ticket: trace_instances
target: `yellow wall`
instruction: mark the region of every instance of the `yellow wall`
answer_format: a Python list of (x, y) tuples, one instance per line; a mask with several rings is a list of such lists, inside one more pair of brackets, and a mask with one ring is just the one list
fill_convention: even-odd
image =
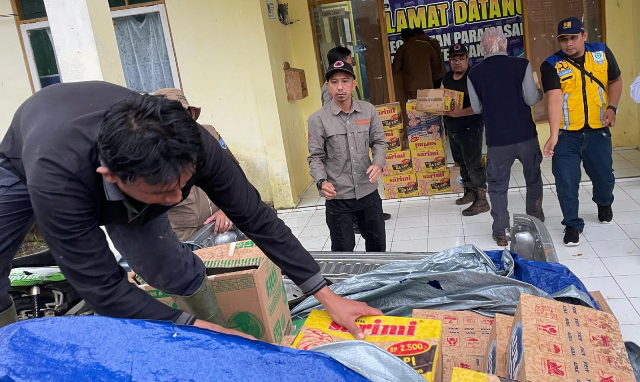
[(264, 201), (273, 202), (269, 174), (268, 162), (261, 128), (266, 122), (277, 123), (273, 116), (264, 115), (263, 109), (276, 109), (275, 100), (266, 93), (273, 93), (270, 68), (264, 64), (268, 56), (264, 42), (261, 11), (254, 1), (231, 2), (227, 1), (167, 0), (166, 7), (183, 88), (186, 96), (192, 104), (203, 107), (200, 122), (214, 125), (224, 138), (243, 168), (249, 179), (260, 192)]
[(90, 18), (92, 31), (96, 42), (97, 51), (100, 61), (102, 76), (105, 81), (117, 84), (126, 87), (126, 82), (122, 65), (118, 46), (108, 2), (99, 2), (88, 0), (86, 3)]
[[(290, 0), (289, 5), (289, 20), (297, 20), (292, 24), (285, 26), (277, 20), (269, 20), (265, 1), (261, 2), (274, 84), (280, 119), (285, 152), (285, 157), (290, 178), (290, 189), (292, 200), (297, 201), (304, 192), (311, 181), (308, 165), (306, 159), (308, 155), (307, 140), (307, 128), (306, 123), (309, 116), (321, 107), (317, 68), (313, 43), (311, 23), (308, 12), (306, 0)], [(287, 101), (283, 65), (285, 60), (293, 67), (304, 69), (307, 85), (309, 89), (309, 96), (299, 101)], [(285, 186), (277, 184), (272, 187)]]
[(637, 59), (640, 55), (640, 19), (634, 17), (634, 13), (640, 13), (640, 5), (638, 0), (618, 0), (614, 1), (605, 1), (606, 7), (606, 43), (614, 54), (622, 72), (623, 86), (622, 96), (619, 106), (619, 110), (615, 126), (612, 130), (613, 141), (614, 147), (623, 147), (638, 146), (640, 142), (640, 115), (638, 105), (630, 98), (630, 85), (636, 77), (640, 71), (640, 63)]
[[(265, 0), (224, 1), (166, 0), (166, 7), (184, 93), (191, 103), (202, 107), (200, 122), (214, 125), (222, 134), (250, 180), (261, 193), (262, 199), (278, 208), (292, 208), (310, 182), (307, 160), (306, 118), (319, 107), (320, 89), (311, 88), (309, 100), (287, 102), (284, 80), (283, 62), (287, 61), (294, 67), (305, 69), (308, 83), (318, 84), (315, 56), (308, 13), (297, 15), (307, 5), (304, 0), (290, 0), (291, 20), (300, 18), (301, 22), (288, 26), (269, 19)], [(310, 101), (313, 96), (317, 101)]]
[[(633, 101), (630, 96), (630, 85), (640, 73), (640, 0), (619, 0), (613, 1), (605, 0), (606, 45), (612, 50), (621, 69), (623, 82), (623, 90), (615, 126), (612, 130), (613, 147), (635, 147), (640, 146), (640, 106)], [(549, 123), (539, 123), (538, 127), (540, 143), (542, 147), (549, 136)]]
[(305, 122), (305, 126), (309, 116), (321, 108), (321, 87), (319, 84), (321, 80), (318, 74), (318, 69), (313, 36), (312, 21), (309, 15), (308, 4), (306, 0), (291, 0), (289, 3), (289, 11), (291, 20), (300, 20), (288, 27), (291, 35), (292, 48), (294, 53), (294, 58), (292, 66), (305, 69), (305, 74), (308, 88), (309, 96), (301, 101), (297, 101), (301, 106)]
[[(28, 98), (32, 93), (31, 87), (15, 21), (13, 17), (1, 17), (0, 22), (0, 68), (2, 68), (0, 75), (0, 140), (4, 137), (15, 112), (22, 102)], [(12, 14), (13, 11), (9, 0), (0, 0), (0, 14)]]

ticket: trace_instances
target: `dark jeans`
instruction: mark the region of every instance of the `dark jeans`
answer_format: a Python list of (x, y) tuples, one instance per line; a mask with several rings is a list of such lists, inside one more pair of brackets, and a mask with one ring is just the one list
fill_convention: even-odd
[(482, 163), (482, 145), (484, 128), (482, 123), (459, 131), (451, 132), (447, 131), (453, 160), (460, 165), (460, 172), (463, 184), (465, 188), (476, 190), (479, 188), (487, 188), (487, 177), (485, 169)]
[(580, 162), (582, 161), (586, 172), (593, 184), (593, 201), (600, 206), (610, 206), (614, 200), (613, 191), (615, 184), (612, 166), (612, 148), (611, 133), (609, 128), (583, 132), (560, 131), (558, 142), (554, 150), (554, 155), (552, 159), (552, 168), (556, 183), (556, 189), (564, 218), (562, 225), (574, 227), (582, 232), (585, 222), (578, 216), (579, 208), (579, 191), (581, 176)]
[(370, 206), (360, 210), (352, 212), (346, 212), (336, 211), (329, 208), (326, 209), (326, 221), (330, 231), (330, 237), (332, 242), (331, 249), (334, 252), (350, 252), (354, 250), (355, 246), (355, 235), (353, 227), (354, 218), (357, 219), (359, 229), (365, 242), (365, 250), (368, 252), (386, 252), (386, 237), (385, 224), (382, 209), (382, 201), (378, 194), (374, 204)]
[(512, 165), (517, 158), (522, 163), (526, 182), (527, 193), (526, 198), (526, 214), (537, 216), (542, 212), (543, 186), (540, 168), (540, 164), (542, 160), (542, 153), (539, 146), (538, 137), (527, 141), (510, 145), (489, 147), (487, 155), (487, 168), (488, 190), (491, 203), (491, 213), (494, 221), (492, 227), (494, 232), (504, 234), (510, 223), (510, 216), (508, 210), (508, 191)]
[[(157, 288), (171, 294), (191, 295), (198, 290), (205, 275), (205, 267), (201, 260), (180, 242), (172, 230), (166, 214), (143, 226), (105, 226), (114, 245), (134, 271), (140, 275), (145, 281)], [(12, 173), (2, 167), (0, 162), (0, 312), (11, 304), (8, 294), (10, 283), (8, 277), (11, 267), (11, 263), (23, 240), (35, 221), (27, 185)], [(79, 263), (80, 268), (88, 265)]]

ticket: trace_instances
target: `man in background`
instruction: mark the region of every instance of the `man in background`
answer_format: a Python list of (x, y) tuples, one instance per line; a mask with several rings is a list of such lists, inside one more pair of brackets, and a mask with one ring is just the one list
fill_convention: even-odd
[(613, 54), (604, 43), (586, 43), (588, 35), (579, 19), (572, 17), (559, 22), (557, 37), (561, 50), (547, 58), (541, 67), (543, 85), (548, 97), (548, 110), (550, 129), (550, 137), (544, 147), (545, 155), (552, 157), (552, 168), (556, 183), (556, 189), (563, 215), (562, 223), (565, 227), (564, 244), (568, 246), (578, 245), (585, 222), (579, 217), (579, 191), (581, 176), (581, 162), (593, 185), (593, 201), (598, 205), (598, 220), (605, 225), (613, 220), (612, 204), (614, 200), (613, 191), (616, 182), (613, 173), (612, 145), (610, 128), (615, 126), (617, 107), (622, 91), (622, 81), (620, 69)]
[[(181, 241), (186, 241), (200, 229), (209, 223), (214, 222), (213, 231), (217, 234), (227, 232), (233, 227), (233, 223), (229, 220), (225, 213), (212, 203), (204, 191), (194, 185), (186, 198), (167, 213), (173, 230)], [(156, 91), (153, 95), (162, 96), (171, 100), (178, 101), (185, 107), (194, 120), (197, 120), (201, 112), (201, 108), (190, 105), (181, 90), (172, 88), (165, 88)], [(221, 147), (233, 160), (237, 165), (237, 161), (222, 138), (214, 127), (210, 125), (201, 125), (214, 137)]]
[[(351, 51), (347, 48), (342, 46), (338, 46), (331, 49), (327, 54), (327, 59), (330, 66), (334, 64), (335, 62), (340, 61), (347, 63), (353, 67), (353, 60)], [(322, 107), (333, 101), (333, 97), (329, 90), (326, 80), (321, 89), (322, 99)], [(351, 93), (354, 99), (361, 100), (361, 95), (356, 83), (355, 90)], [(353, 227), (355, 234), (361, 234), (358, 226), (357, 219), (354, 219)], [(382, 213), (385, 221), (390, 219), (391, 215), (387, 213)]]
[(392, 66), (394, 77), (402, 82), (402, 87), (404, 90), (404, 96), (400, 99), (396, 100), (404, 105), (409, 100), (417, 98), (417, 90), (422, 89), (433, 89), (435, 76), (434, 69), (439, 70), (440, 53), (435, 51), (431, 45), (422, 41), (417, 41), (415, 30), (406, 28), (401, 31), (403, 44), (397, 51)]
[(445, 75), (446, 71), (445, 63), (440, 44), (438, 40), (434, 38), (430, 37), (426, 35), (423, 29), (418, 27), (413, 29), (416, 35), (417, 40), (429, 43), (434, 50), (438, 56), (439, 61), (437, 66), (431, 68), (433, 75), (436, 79), (433, 81), (434, 87), (436, 89), (441, 87), (443, 76)]
[(542, 93), (536, 84), (529, 61), (523, 58), (509, 57), (507, 53), (507, 39), (500, 28), (490, 28), (483, 33), (481, 44), (485, 59), (470, 70), (468, 76), (468, 88), (471, 105), (475, 113), (482, 113), (486, 132), (486, 141), (488, 148), (486, 169), (493, 222), (493, 238), (500, 247), (508, 244), (505, 232), (510, 224), (507, 196), (512, 165), (517, 158), (522, 164), (527, 187), (526, 204), (526, 213), (545, 221), (542, 207), (543, 189), (540, 167), (542, 155), (539, 145), (536, 127), (530, 108), (542, 99)]
[(453, 44), (449, 50), (449, 61), (452, 70), (446, 73), (441, 83), (444, 88), (464, 92), (464, 99), (462, 108), (456, 108), (443, 117), (446, 131), (448, 137), (452, 155), (455, 162), (460, 164), (460, 173), (464, 189), (464, 196), (456, 200), (456, 204), (460, 205), (473, 204), (461, 212), (463, 216), (472, 216), (489, 211), (490, 207), (487, 201), (487, 182), (485, 169), (482, 163), (482, 149), (484, 126), (482, 115), (474, 113), (469, 97), (468, 87), (467, 83), (469, 68), (467, 48), (461, 44)]
[(381, 198), (378, 191), (378, 181), (382, 175), (382, 167), (385, 163), (386, 147), (382, 125), (375, 106), (367, 102), (355, 100), (351, 95), (356, 83), (352, 65), (342, 61), (336, 61), (331, 66), (325, 76), (333, 100), (309, 118), (308, 162), (311, 174), (319, 191), (326, 199), (326, 221), (330, 231), (331, 250), (335, 252), (349, 252), (355, 249), (355, 235), (352, 220), (357, 219), (367, 252), (386, 252), (386, 235)]

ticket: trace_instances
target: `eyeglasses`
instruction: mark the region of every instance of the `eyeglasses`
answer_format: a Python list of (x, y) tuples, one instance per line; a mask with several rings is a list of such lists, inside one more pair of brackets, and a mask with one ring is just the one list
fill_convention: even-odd
[(451, 58), (450, 61), (452, 63), (463, 63), (468, 60), (464, 58)]

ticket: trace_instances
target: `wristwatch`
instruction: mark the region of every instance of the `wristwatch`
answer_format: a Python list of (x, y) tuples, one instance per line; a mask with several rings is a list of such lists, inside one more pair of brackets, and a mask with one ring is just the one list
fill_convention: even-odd
[(609, 106), (608, 104), (607, 109), (609, 109), (613, 110), (616, 115), (617, 113), (617, 107), (610, 105)]
[(320, 190), (322, 188), (322, 184), (326, 181), (328, 180), (326, 179), (322, 178), (324, 179), (320, 179), (316, 184), (318, 190)]

